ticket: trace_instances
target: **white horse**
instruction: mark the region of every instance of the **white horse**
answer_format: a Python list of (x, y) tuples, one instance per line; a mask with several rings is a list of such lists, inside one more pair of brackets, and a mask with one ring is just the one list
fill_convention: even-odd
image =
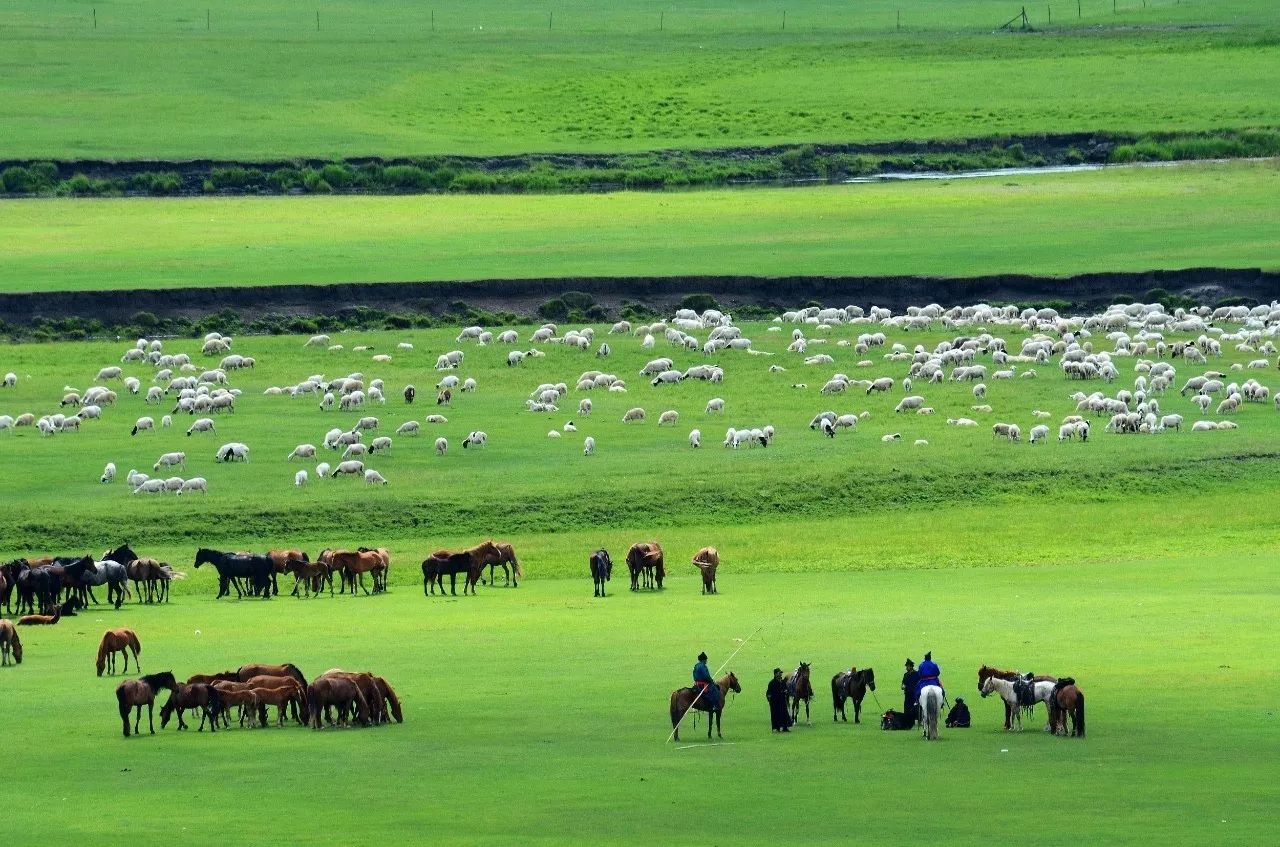
[[(981, 696), (985, 698), (994, 692), (998, 694), (1008, 706), (1010, 716), (1018, 731), (1022, 731), (1022, 712), (1025, 707), (1029, 715), (1037, 702), (1044, 702), (1048, 711), (1049, 701), (1055, 685), (1054, 681), (1034, 681), (1033, 686), (1033, 700), (1031, 705), (1020, 708), (1013, 681), (1002, 679), (995, 676), (989, 676), (984, 681), (980, 689)], [(1045, 731), (1049, 731), (1050, 726), (1046, 725)]]
[(919, 704), (923, 716), (924, 736), (925, 740), (937, 740), (939, 736), (938, 732), (939, 716), (944, 698), (944, 693), (942, 687), (935, 685), (926, 685), (920, 689), (919, 698)]

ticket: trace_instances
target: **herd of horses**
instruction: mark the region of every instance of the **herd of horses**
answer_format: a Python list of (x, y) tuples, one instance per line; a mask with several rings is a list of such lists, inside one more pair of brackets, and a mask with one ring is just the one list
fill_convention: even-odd
[[(983, 697), (996, 692), (1005, 702), (1004, 730), (1021, 729), (1021, 714), (1029, 715), (1037, 703), (1044, 703), (1048, 714), (1045, 731), (1056, 735), (1085, 736), (1085, 699), (1074, 678), (1026, 675), (1016, 671), (1001, 670), (984, 665), (978, 670), (978, 690)], [(713, 728), (719, 738), (722, 715), (728, 692), (741, 693), (741, 685), (736, 675), (731, 672), (716, 681), (721, 694), (714, 704), (702, 697), (697, 688), (687, 687), (671, 692), (669, 706), (673, 740), (679, 740), (679, 728), (688, 714), (700, 711), (708, 715), (707, 738), (711, 739)], [(860, 722), (863, 701), (868, 691), (875, 693), (876, 687), (874, 669), (855, 667), (835, 674), (831, 681), (834, 721), (847, 721), (846, 703), (853, 703), (856, 723)], [(815, 695), (810, 680), (811, 665), (802, 661), (796, 669), (783, 675), (792, 723), (798, 723), (799, 705), (804, 703), (806, 723), (810, 723), (809, 702)], [(938, 738), (937, 723), (942, 702), (926, 703), (921, 699), (922, 719), (926, 739)]]
[(48, 621), (31, 620), (27, 623), (50, 623), (92, 603), (99, 605), (94, 588), (107, 586), (106, 602), (118, 609), (130, 592), (127, 584), (132, 580), (139, 602), (160, 602), (168, 599), (168, 587), (171, 580), (182, 577), (168, 565), (149, 558), (140, 557), (126, 544), (106, 552), (99, 558), (90, 555), (76, 556), (47, 556), (20, 558), (0, 566), (0, 603), (11, 616), (13, 599), (17, 598), (18, 615), (53, 618)]
[[(644, 589), (662, 589), (665, 576), (664, 552), (660, 544), (656, 542), (636, 542), (629, 549), (625, 560), (630, 574), (630, 590), (637, 591)], [(713, 547), (703, 547), (694, 556), (691, 563), (700, 570), (702, 581), (702, 594), (716, 594), (716, 573), (720, 563), (718, 551)], [(593, 580), (595, 597), (606, 597), (606, 584), (611, 578), (613, 564), (608, 549), (600, 548), (589, 555), (589, 572)]]
[(193, 675), (184, 683), (179, 683), (170, 670), (120, 682), (115, 692), (125, 738), (131, 736), (130, 717), (133, 713), (132, 734), (139, 734), (142, 708), (147, 708), (150, 734), (154, 734), (154, 704), (159, 691), (167, 689), (171, 694), (161, 709), (161, 728), (166, 728), (176, 713), (179, 731), (188, 729), (184, 713), (191, 711), (201, 716), (197, 731), (202, 731), (207, 723), (211, 732), (230, 727), (234, 710), (239, 726), (269, 726), (268, 707), (276, 707), (276, 726), (284, 726), (289, 720), (318, 730), (326, 726), (369, 726), (404, 721), (399, 697), (386, 679), (369, 672), (350, 672), (332, 668), (309, 682), (296, 665), (289, 663), (277, 665), (247, 664), (234, 671)]

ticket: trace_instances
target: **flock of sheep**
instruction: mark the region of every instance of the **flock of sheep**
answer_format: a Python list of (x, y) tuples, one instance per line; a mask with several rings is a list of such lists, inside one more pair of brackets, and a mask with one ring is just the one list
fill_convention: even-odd
[[(652, 397), (688, 379), (719, 387), (734, 372), (747, 372), (753, 356), (769, 357), (768, 374), (783, 374), (792, 369), (817, 370), (836, 361), (823, 347), (848, 350), (856, 368), (892, 371), (858, 379), (842, 371), (816, 382), (822, 399), (859, 392), (865, 396), (900, 392), (893, 414), (934, 415), (928, 390), (942, 383), (965, 383), (974, 402), (963, 416), (945, 419), (953, 427), (978, 427), (980, 417), (995, 414), (988, 397), (988, 384), (1033, 380), (1051, 368), (1082, 388), (1068, 395), (1075, 407), (1054, 425), (1051, 412), (1034, 409), (1027, 442), (1059, 441), (1088, 441), (1097, 424), (1104, 432), (1157, 434), (1186, 427), (1194, 432), (1232, 429), (1242, 408), (1272, 401), (1271, 390), (1256, 378), (1234, 379), (1234, 372), (1270, 370), (1280, 323), (1280, 306), (1274, 305), (1166, 311), (1160, 304), (1123, 304), (1094, 315), (1066, 317), (1056, 311), (980, 305), (945, 309), (937, 304), (910, 308), (899, 316), (879, 307), (811, 308), (781, 314), (765, 331), (791, 334), (784, 353), (762, 352), (724, 312), (680, 310), (670, 320), (637, 326), (620, 320), (607, 333), (618, 338), (597, 345), (592, 327), (561, 331), (553, 323), (534, 328), (527, 349), (508, 351), (505, 363), (514, 370), (557, 344), (607, 363), (614, 347), (633, 341), (648, 352), (663, 344), (674, 352), (649, 359), (638, 373)], [(192, 421), (185, 435), (216, 434), (218, 418), (234, 415), (241, 390), (231, 386), (236, 373), (256, 367), (254, 358), (230, 353), (234, 339), (212, 332), (202, 340), (201, 356), (222, 356), (217, 367), (199, 367), (187, 353), (166, 354), (163, 341), (142, 339), (122, 353), (121, 365), (153, 368), (149, 386), (117, 365), (103, 366), (85, 392), (65, 385), (57, 414), (0, 415), (0, 431), (31, 426), (46, 437), (79, 430), (83, 422), (99, 420), (121, 398), (111, 382), (164, 414), (139, 416), (131, 430), (132, 436), (173, 427), (173, 416), (184, 412)], [(363, 413), (351, 428), (332, 427), (315, 443), (300, 443), (283, 460), (315, 461), (316, 477), (356, 476), (369, 485), (387, 485), (388, 479), (365, 462), (392, 453), (393, 436), (383, 434), (378, 416)], [(313, 373), (292, 385), (266, 388), (267, 397), (312, 398), (321, 413), (336, 410), (362, 413), (387, 403), (385, 380), (355, 372), (335, 378)], [(522, 404), (527, 412), (556, 416), (571, 394), (577, 394), (576, 417), (548, 431), (550, 439), (576, 433), (592, 419), (592, 392), (626, 393), (631, 390), (622, 375), (589, 368), (571, 382), (541, 382)], [(156, 477), (133, 468), (123, 477), (133, 493), (208, 493), (206, 478), (165, 475), (187, 467), (186, 451), (162, 453), (151, 468)], [(436, 406), (443, 412), (455, 393), (477, 392), (477, 379), (457, 375), (468, 354), (457, 348), (436, 357)], [(822, 410), (810, 417), (809, 428), (831, 438), (865, 424), (871, 414)], [(778, 433), (773, 424), (727, 427), (722, 445), (732, 449), (769, 446)], [(510, 328), (496, 334), (475, 325), (461, 330), (457, 343), (518, 346), (521, 332)], [(435, 413), (399, 424), (394, 436), (415, 437), (427, 426), (448, 424), (446, 415)], [(250, 450), (243, 442), (226, 442), (212, 454), (216, 462), (249, 462)], [(1023, 441), (1023, 425), (998, 419), (990, 424), (993, 439)], [(1211, 363), (1223, 356), (1224, 345), (1253, 357), (1218, 371)], [(946, 338), (930, 346), (909, 343), (912, 332), (946, 332)], [(636, 404), (622, 415), (623, 424), (640, 425), (650, 418), (644, 407)], [(704, 416), (725, 414), (726, 400), (712, 395), (703, 406)], [(666, 408), (656, 415), (658, 427), (679, 426), (680, 412)], [(475, 429), (461, 442), (464, 448), (486, 446), (488, 433)], [(340, 351), (328, 336), (317, 335), (305, 344)], [(1187, 422), (1183, 413), (1211, 411), (1220, 419)], [(832, 339), (834, 328), (856, 326), (857, 336)], [(584, 435), (583, 454), (596, 454), (596, 436)], [(446, 456), (450, 443), (442, 436), (433, 442), (436, 455)], [(310, 483), (308, 468), (292, 473), (296, 487)], [(108, 462), (99, 479), (114, 482), (116, 465)], [(701, 447), (701, 429), (688, 432), (689, 447)], [(407, 384), (399, 392), (412, 405), (417, 389)], [(698, 357), (702, 360), (677, 368), (676, 356)], [(1179, 381), (1177, 367), (1203, 369)], [(18, 378), (12, 371), (4, 376), (3, 387), (15, 387)], [(882, 442), (903, 440), (900, 432), (884, 432)], [(794, 382), (791, 389), (807, 392), (808, 382)], [(396, 352), (407, 354), (414, 346), (403, 341)], [(387, 364), (392, 356), (379, 354), (374, 363)], [(1018, 335), (1013, 345), (1002, 334)]]

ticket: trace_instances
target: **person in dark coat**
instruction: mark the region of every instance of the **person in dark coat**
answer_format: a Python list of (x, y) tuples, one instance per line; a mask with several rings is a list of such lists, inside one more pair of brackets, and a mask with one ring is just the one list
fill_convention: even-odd
[(708, 708), (714, 710), (718, 703), (720, 691), (707, 665), (708, 657), (703, 651), (697, 658), (697, 662), (693, 668), (692, 672), (694, 688), (701, 692), (702, 701), (707, 704)]
[(918, 717), (918, 695), (917, 691), (919, 679), (919, 675), (915, 668), (913, 660), (907, 659), (904, 666), (905, 672), (902, 679), (903, 700), (903, 714), (907, 715), (914, 722)]
[(772, 729), (776, 732), (789, 732), (790, 720), (787, 689), (781, 668), (775, 668), (772, 679), (767, 686), (766, 696), (770, 709)]
[(956, 702), (949, 712), (944, 725), (949, 728), (969, 728), (971, 725), (971, 718), (969, 710), (967, 706), (962, 698), (957, 698)]

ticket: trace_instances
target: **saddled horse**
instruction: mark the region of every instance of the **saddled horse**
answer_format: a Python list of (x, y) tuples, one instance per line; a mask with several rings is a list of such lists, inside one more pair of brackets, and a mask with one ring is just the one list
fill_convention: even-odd
[(130, 709), (136, 709), (136, 717), (133, 731), (136, 735), (139, 731), (141, 708), (145, 705), (148, 709), (150, 734), (155, 734), (154, 729), (153, 711), (156, 692), (163, 687), (173, 692), (178, 687), (171, 670), (162, 673), (147, 675), (135, 680), (127, 680), (120, 683), (116, 690), (120, 716), (123, 723), (123, 733), (126, 738), (130, 736), (130, 729), (128, 720)]
[(690, 710), (708, 712), (708, 740), (711, 736), (713, 722), (717, 736), (722, 738), (721, 727), (721, 717), (726, 701), (726, 696), (729, 691), (741, 694), (741, 688), (738, 678), (731, 672), (716, 682), (720, 695), (714, 707), (710, 707), (695, 688), (683, 688), (672, 691), (670, 699), (670, 715), (673, 728), (673, 739), (679, 741), (678, 729), (682, 720)]
[(485, 561), (481, 564), (489, 567), (488, 585), (497, 585), (494, 576), (494, 568), (501, 566), (504, 570), (505, 582), (512, 587), (518, 587), (518, 579), (523, 577), (523, 571), (511, 544), (506, 542), (496, 542), (491, 539), (471, 550), (479, 551)]
[(8, 666), (12, 657), (14, 664), (22, 664), (23, 651), (21, 640), (17, 630), (12, 622), (0, 619), (0, 666)]
[(141, 671), (138, 656), (142, 649), (137, 635), (131, 629), (122, 628), (106, 631), (103, 636), (98, 649), (96, 664), (97, 676), (102, 676), (105, 669), (113, 676), (116, 670), (115, 653), (121, 653), (124, 658), (124, 666), (121, 672), (127, 672), (127, 666), (129, 651), (133, 653), (137, 672)]
[(436, 585), (440, 587), (440, 593), (444, 595), (443, 584), (443, 575), (449, 575), (451, 579), (450, 593), (456, 597), (456, 575), (461, 574), (467, 575), (464, 585), (464, 595), (471, 584), (470, 575), (472, 568), (472, 558), (469, 552), (453, 552), (442, 550), (432, 553), (422, 564), (422, 569), (424, 584), (424, 595), (434, 595)]
[(790, 701), (790, 715), (793, 726), (798, 722), (799, 705), (803, 700), (806, 713), (806, 724), (811, 726), (810, 711), (810, 702), (815, 694), (810, 681), (810, 664), (803, 661), (795, 671), (784, 674), (783, 678)]
[(595, 597), (606, 597), (605, 584), (611, 578), (612, 562), (607, 549), (601, 548), (590, 555), (589, 560), (589, 569), (595, 585)]
[(691, 563), (700, 570), (703, 584), (702, 594), (717, 594), (716, 583), (716, 573), (721, 560), (715, 547), (704, 547), (695, 554)]
[(1054, 734), (1067, 735), (1067, 717), (1070, 716), (1072, 726), (1070, 735), (1076, 737), (1085, 737), (1085, 697), (1073, 678), (1067, 677), (1056, 681), (1048, 703), (1050, 714), (1050, 725)]
[(196, 554), (194, 565), (197, 569), (203, 564), (212, 564), (219, 574), (219, 590), (215, 599), (219, 599), (229, 594), (231, 585), (235, 587), (238, 599), (244, 596), (235, 578), (249, 578), (255, 595), (260, 595), (265, 599), (272, 597), (270, 589), (275, 573), (274, 563), (264, 555), (222, 552), (200, 547)]
[[(1022, 674), (1015, 670), (1004, 670), (984, 665), (978, 669), (977, 682), (978, 690), (981, 695), (983, 685), (986, 679), (993, 677), (1011, 682), (1020, 678)], [(1015, 716), (1015, 710), (1005, 700), (1005, 709), (1004, 728), (1009, 731), (1012, 727)], [(1057, 677), (1040, 675), (1042, 676), (1033, 676), (1032, 681), (1037, 683), (1042, 682), (1055, 682)]]
[(643, 587), (661, 589), (665, 574), (663, 550), (658, 542), (640, 542), (632, 545), (628, 552), (626, 560), (629, 568), (631, 579), (631, 590), (636, 591)]
[(855, 710), (855, 723), (860, 723), (860, 715), (862, 704), (868, 689), (874, 693), (876, 686), (873, 669), (865, 668), (860, 670), (855, 667), (837, 674), (832, 679), (831, 684), (833, 700), (833, 720), (847, 721), (845, 706), (847, 700), (851, 700)]
[(924, 729), (924, 739), (929, 740), (937, 740), (939, 736), (938, 731), (939, 717), (944, 697), (943, 689), (937, 685), (927, 685), (920, 688), (919, 703), (922, 715), (922, 722)]
[[(993, 693), (998, 694), (1006, 705), (1006, 715), (1012, 714), (1012, 720), (1018, 732), (1022, 730), (1022, 714), (1025, 709), (1029, 717), (1036, 702), (1044, 702), (1048, 710), (1050, 697), (1054, 689), (1054, 682), (1045, 680), (1035, 680), (1027, 681), (1022, 679), (1008, 680), (995, 675), (986, 676), (978, 691), (984, 698)], [(1051, 725), (1046, 725), (1045, 731), (1051, 731)], [(1015, 728), (1006, 724), (1005, 730)]]

